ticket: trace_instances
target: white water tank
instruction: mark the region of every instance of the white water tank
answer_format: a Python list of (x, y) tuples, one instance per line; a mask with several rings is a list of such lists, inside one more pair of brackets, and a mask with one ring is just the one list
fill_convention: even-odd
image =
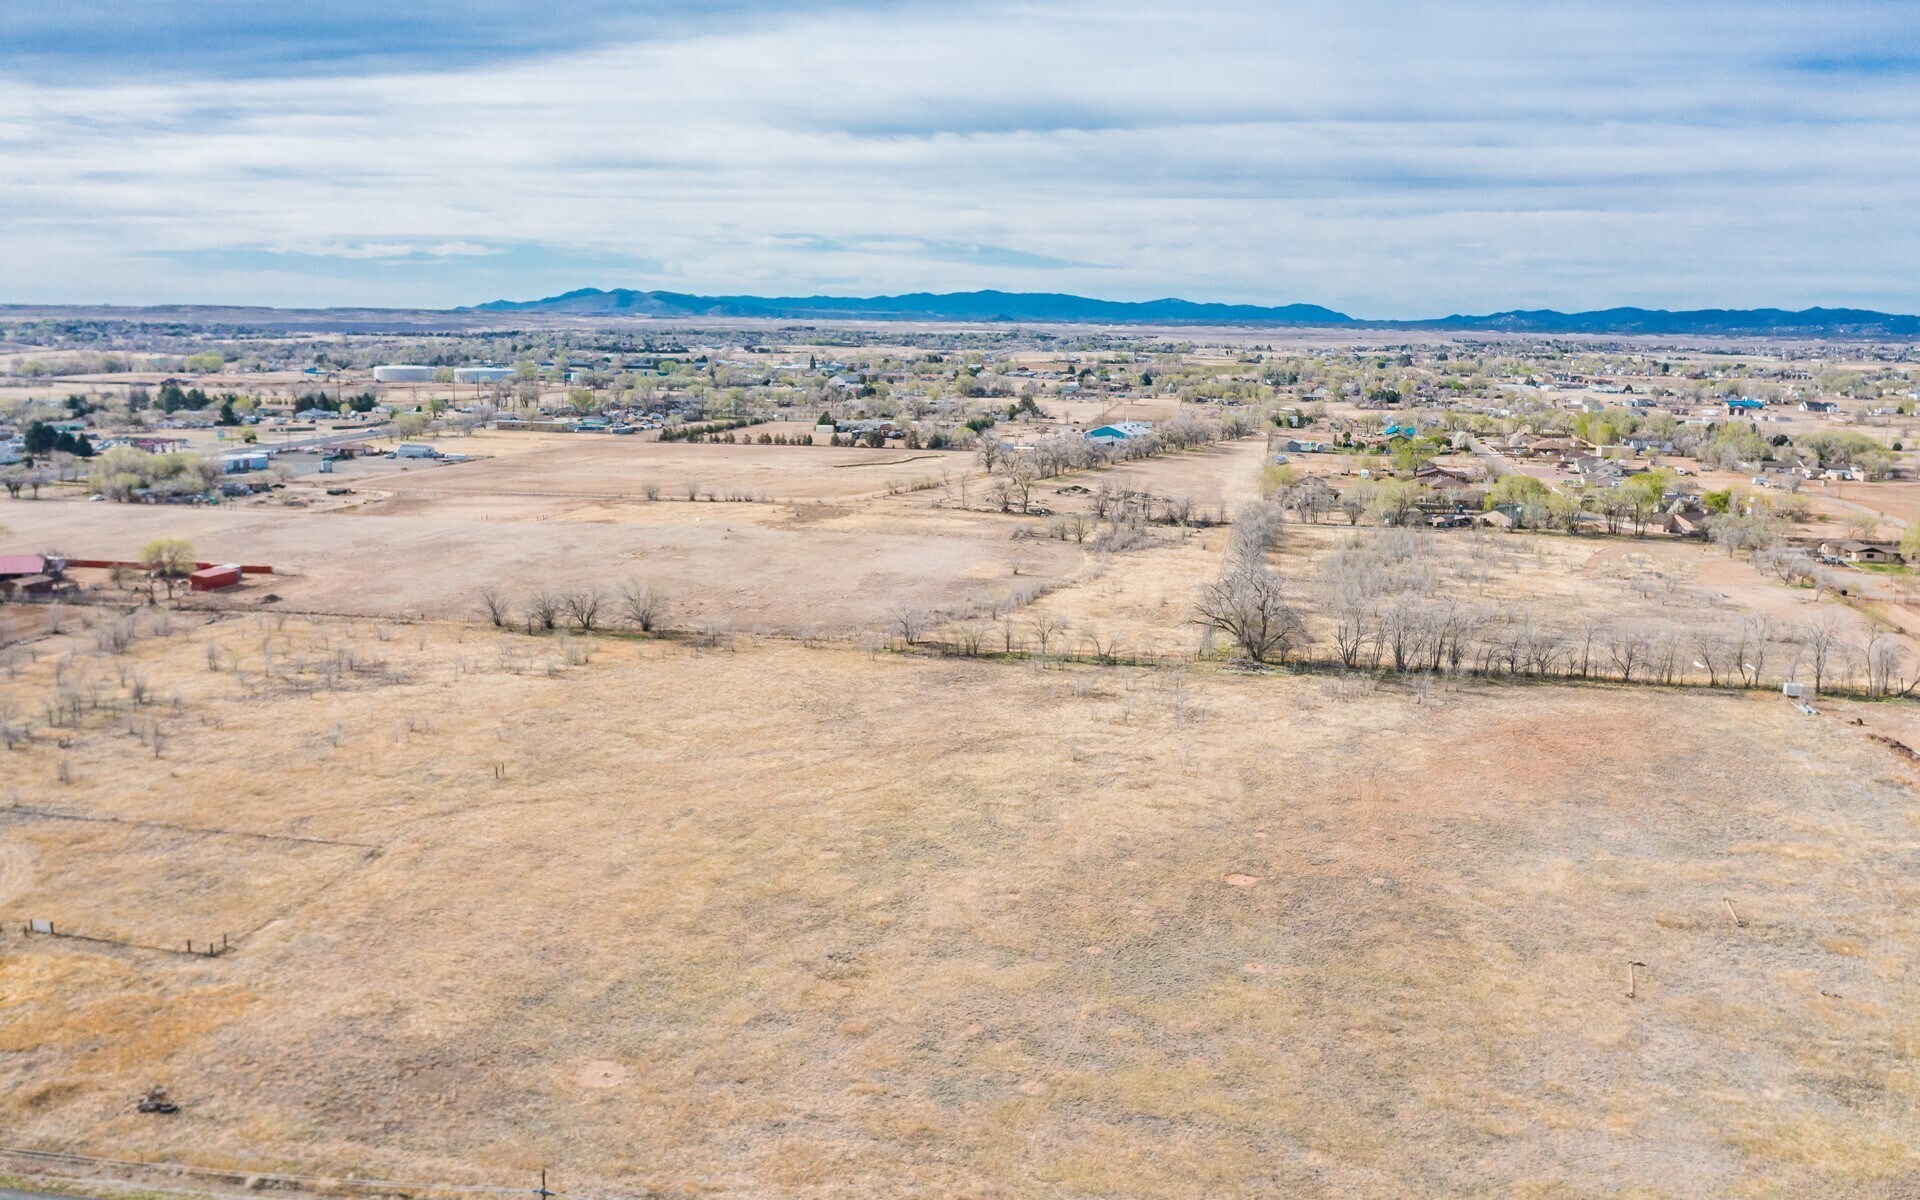
[(374, 367), (374, 377), (377, 382), (432, 382), (438, 368), (425, 365), (393, 364)]

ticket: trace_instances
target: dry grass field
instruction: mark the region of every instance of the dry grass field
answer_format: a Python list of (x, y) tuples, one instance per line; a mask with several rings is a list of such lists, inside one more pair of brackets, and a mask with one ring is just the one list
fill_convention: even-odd
[[(0, 723), (31, 734), (0, 754), (0, 1145), (247, 1169), (522, 1187), (545, 1166), (566, 1193), (604, 1197), (1885, 1196), (1920, 1194), (1920, 955), (1913, 706), (1823, 699), (1810, 715), (1774, 693), (1289, 673), (1194, 661), (1193, 597), (1227, 555), (1230, 529), (1153, 527), (1126, 553), (1046, 535), (1052, 518), (985, 511), (980, 480), (889, 490), (900, 453), (594, 441), (588, 453), (532, 440), (473, 463), (368, 473), (341, 507), (152, 508), (56, 500), (7, 504), (5, 548), (130, 556), (151, 536), (187, 535), (203, 557), (271, 562), (290, 571), (164, 615), (91, 605), (0, 609)], [(1604, 616), (1704, 629), (1748, 616), (1866, 618), (1687, 543), (1436, 534), (1425, 562), (1442, 595), (1568, 624)], [(633, 575), (675, 591), (675, 637), (529, 635), (480, 624), (473, 589), (608, 585)], [(1070, 513), (1101, 483), (1235, 507), (1253, 497), (1262, 446), (1251, 440), (1040, 484), (1034, 502)], [(1036, 628), (1160, 657), (1155, 667), (900, 652), (879, 637), (899, 604), (946, 610), (1033, 647)], [(1385, 531), (1287, 525), (1270, 560), (1308, 602), (1328, 561)], [(694, 463), (714, 485), (767, 489), (772, 503), (646, 500), (629, 483)], [(137, 1116), (129, 1100), (160, 1083), (183, 1105), (172, 1119)], [(32, 919), (81, 937), (27, 935)]]
[[(7, 505), (5, 546), (91, 558), (131, 558), (156, 537), (186, 537), (206, 560), (267, 563), (281, 573), (212, 602), (247, 607), (271, 592), (285, 608), (355, 615), (471, 616), (478, 588), (489, 584), (520, 598), (540, 588), (614, 587), (633, 577), (673, 592), (679, 620), (788, 631), (845, 633), (874, 626), (897, 604), (957, 611), (991, 606), (1012, 589), (1067, 576), (1085, 560), (1076, 547), (1011, 541), (1009, 522), (999, 515), (967, 514), (917, 529), (939, 481), (974, 470), (970, 455), (814, 447), (694, 445), (591, 436), (491, 434), (445, 442), (445, 448), (484, 456), (477, 461), (396, 468), (391, 462), (348, 463), (339, 475), (308, 475), (274, 497), (209, 507), (90, 505), (80, 495)], [(834, 516), (876, 508), (882, 518), (834, 522)], [(659, 500), (646, 499), (647, 483), (665, 485)], [(353, 487), (353, 496), (327, 497), (328, 487)]]
[[(0, 1121), (11, 1144), (118, 1155), (451, 1181), (516, 1183), (546, 1164), (574, 1191), (670, 1195), (1893, 1195), (1917, 1185), (1913, 766), (1869, 735), (1920, 739), (1907, 708), (1837, 706), (1812, 719), (1777, 699), (1622, 688), (1475, 687), (1425, 696), (1333, 679), (932, 659), (753, 641), (707, 650), (671, 643), (537, 639), (462, 626), (227, 616), (137, 641), (122, 662), (157, 698), (129, 715), (104, 708), (8, 757), (7, 802), (64, 816), (1, 815)], [(23, 703), (84, 676), (113, 700), (115, 670), (73, 633), (46, 641), (5, 685)], [(166, 946), (233, 930), (239, 947), (216, 959), (22, 936), (27, 918)], [(126, 1100), (156, 1081), (185, 1103), (172, 1122), (132, 1115)]]

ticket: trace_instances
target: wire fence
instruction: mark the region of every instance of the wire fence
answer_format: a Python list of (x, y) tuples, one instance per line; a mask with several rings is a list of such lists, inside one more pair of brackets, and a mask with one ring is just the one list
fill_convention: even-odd
[(440, 1193), (506, 1196), (533, 1196), (543, 1200), (624, 1200), (607, 1194), (563, 1193), (546, 1188), (544, 1171), (538, 1184), (520, 1187), (442, 1182), (386, 1180), (359, 1176), (341, 1177), (262, 1171), (236, 1167), (226, 1168), (152, 1160), (126, 1160), (61, 1151), (38, 1150), (0, 1145), (0, 1156), (10, 1156), (27, 1162), (81, 1167), (161, 1173), (252, 1188), (269, 1187), (310, 1190), (356, 1188), (375, 1192), (414, 1195)]

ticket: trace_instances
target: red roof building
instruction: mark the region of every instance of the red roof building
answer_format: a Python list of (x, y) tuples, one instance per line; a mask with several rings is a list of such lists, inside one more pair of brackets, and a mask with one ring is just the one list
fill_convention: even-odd
[(0, 555), (0, 578), (6, 578), (42, 574), (46, 569), (46, 558), (40, 555)]
[(188, 578), (191, 592), (212, 591), (234, 586), (240, 583), (242, 574), (240, 566), (236, 564), (204, 567), (191, 573)]

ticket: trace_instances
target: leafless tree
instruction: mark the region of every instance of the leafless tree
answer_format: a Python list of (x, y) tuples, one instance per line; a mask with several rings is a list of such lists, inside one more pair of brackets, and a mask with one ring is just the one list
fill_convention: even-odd
[(1735, 647), (1734, 661), (1743, 685), (1754, 688), (1760, 685), (1773, 632), (1772, 620), (1768, 617), (1758, 615), (1744, 618), (1740, 624)]
[(1586, 679), (1591, 677), (1596, 647), (1602, 643), (1607, 632), (1606, 622), (1600, 617), (1588, 616), (1581, 620), (1570, 665), (1576, 670), (1579, 678)]
[(1375, 635), (1377, 615), (1369, 599), (1360, 594), (1342, 593), (1335, 596), (1330, 607), (1336, 651), (1343, 666), (1350, 669), (1357, 666), (1368, 644)]
[(606, 596), (599, 586), (592, 585), (568, 592), (562, 600), (562, 607), (567, 617), (580, 633), (592, 632), (600, 622)]
[(477, 595), (480, 609), (495, 627), (503, 627), (511, 623), (513, 618), (511, 604), (508, 598), (497, 588), (491, 585), (487, 585), (480, 588)]
[(1282, 661), (1304, 634), (1304, 615), (1287, 600), (1281, 580), (1261, 560), (1249, 556), (1237, 558), (1222, 577), (1205, 587), (1195, 608), (1198, 622), (1228, 635), (1247, 658), (1263, 663), (1276, 656)]
[(1334, 504), (1334, 495), (1331, 489), (1316, 479), (1311, 479), (1290, 491), (1289, 502), (1302, 523), (1319, 523)]
[(994, 472), (1008, 451), (1008, 444), (997, 435), (984, 430), (976, 439), (976, 446), (982, 470), (990, 475)]
[(662, 486), (657, 482), (649, 481), (642, 484), (641, 490), (646, 499), (650, 501), (657, 501), (662, 493)]
[(1866, 667), (1868, 693), (1874, 696), (1889, 696), (1897, 693), (1906, 658), (1906, 654), (1898, 639), (1877, 631), (1869, 634), (1863, 650), (1863, 657)]
[(622, 614), (627, 622), (642, 633), (652, 633), (664, 620), (669, 598), (666, 592), (635, 580), (628, 580), (622, 585), (620, 599)]
[(1837, 665), (1845, 646), (1843, 627), (1838, 618), (1829, 613), (1804, 623), (1799, 629), (1799, 640), (1804, 652), (1806, 662), (1813, 674), (1813, 687), (1816, 694)]
[(894, 606), (889, 615), (889, 626), (906, 647), (916, 646), (924, 635), (930, 619), (928, 613), (922, 608), (903, 604)]
[(1254, 501), (1240, 508), (1234, 515), (1230, 547), (1230, 553), (1237, 556), (1265, 554), (1279, 538), (1282, 527), (1282, 509), (1278, 504), (1264, 501)]
[(1648, 666), (1651, 676), (1657, 678), (1662, 685), (1671, 685), (1681, 673), (1684, 660), (1684, 644), (1682, 631), (1668, 625), (1649, 638)]
[(526, 606), (526, 618), (530, 632), (535, 626), (547, 630), (555, 630), (563, 611), (563, 597), (549, 589), (541, 588), (532, 593)]
[(1090, 649), (1095, 657), (1101, 661), (1110, 664), (1116, 662), (1119, 656), (1119, 635), (1111, 632), (1103, 632), (1097, 629), (1088, 629), (1084, 634)]
[(1623, 682), (1632, 682), (1635, 672), (1643, 667), (1650, 650), (1649, 639), (1645, 630), (1636, 625), (1620, 625), (1609, 628), (1605, 635), (1605, 646), (1610, 660)]
[(1002, 464), (1003, 474), (1012, 499), (1017, 501), (1022, 513), (1029, 511), (1031, 491), (1040, 474), (1038, 465), (1031, 453), (1017, 452), (1004, 457)]
[(1042, 612), (1034, 614), (1032, 621), (1035, 638), (1042, 656), (1049, 654), (1051, 645), (1054, 640), (1064, 635), (1067, 626), (1058, 618), (1048, 613)]
[(1715, 630), (1702, 630), (1695, 633), (1693, 641), (1698, 665), (1708, 672), (1709, 686), (1718, 687), (1722, 677), (1733, 677), (1735, 652), (1733, 643), (1723, 634)]

